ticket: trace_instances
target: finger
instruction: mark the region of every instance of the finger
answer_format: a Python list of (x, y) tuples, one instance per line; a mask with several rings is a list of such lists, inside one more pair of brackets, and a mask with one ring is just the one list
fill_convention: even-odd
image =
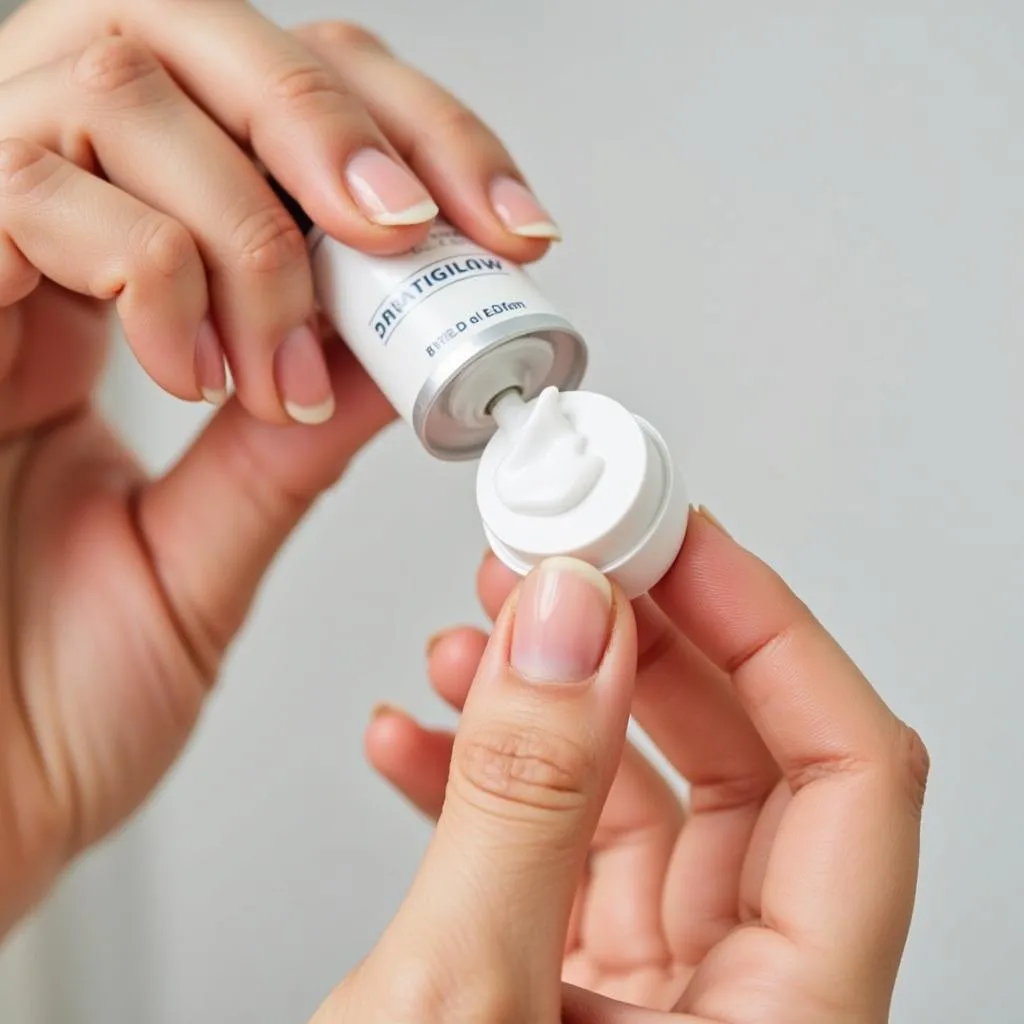
[(109, 13), (99, 11), (99, 5), (80, 4), (62, 5), (57, 12), (54, 2), (37, 2), (17, 5), (3, 20), (3, 30), (0, 34), (0, 78), (6, 81), (39, 66), (81, 49), (85, 42), (99, 34), (106, 34)]
[(648, 596), (635, 602), (638, 630), (638, 684), (633, 711), (644, 730), (691, 786), (691, 803), (696, 814), (723, 804), (746, 803), (746, 798), (763, 799), (778, 777), (779, 770), (746, 713), (730, 689), (727, 676), (675, 627), (671, 620)]
[(198, 247), (208, 273), (212, 319), (189, 338), (197, 348), (179, 367), (183, 379), (175, 393), (197, 398), (197, 391), (216, 401), (226, 397), (225, 357), (229, 362), (238, 398), (251, 413), (270, 422), (319, 422), (332, 412), (332, 396), (321, 347), (309, 325), (314, 309), (312, 277), (304, 239), (294, 221), (240, 148), (213, 120), (190, 100), (147, 48), (134, 40), (112, 37), (95, 42), (73, 61), (63, 123), (78, 121), (109, 181), (185, 225)]
[(477, 573), (477, 592), (483, 608), (489, 619), (493, 622), (496, 618), (509, 595), (520, 581), (520, 577), (502, 563), (489, 549), (485, 554)]
[(435, 636), (428, 647), (427, 656), (428, 677), (436, 693), (455, 710), (461, 712), (488, 643), (488, 635), (481, 630), (470, 627), (458, 627)]
[(192, 366), (191, 346), (207, 304), (205, 273), (199, 253), (183, 225), (36, 144), (12, 138), (0, 143), (0, 225), (26, 260), (53, 281), (74, 292), (104, 300), (114, 300), (126, 331), (146, 368), (165, 385), (177, 383), (182, 391), (194, 390), (194, 382), (185, 383), (176, 372), (177, 362)]
[[(627, 744), (595, 834), (588, 863), (586, 890), (575, 921), (575, 944), (586, 946), (589, 960), (608, 970), (666, 960), (671, 954), (662, 925), (662, 903), (665, 875), (684, 821), (683, 807), (665, 779), (632, 744)], [(428, 671), (434, 690), (456, 710), (461, 711), (489, 639), (482, 631), (463, 626), (436, 637), (428, 652)], [(404, 766), (399, 770), (410, 784), (401, 788), (415, 804), (428, 776), (437, 787), (440, 774), (432, 771), (418, 758), (419, 771)], [(443, 780), (428, 802), (439, 809), (443, 800)]]
[(730, 675), (735, 691), (782, 770), (794, 795), (775, 840), (764, 881), (761, 920), (799, 945), (831, 961), (849, 983), (849, 991), (888, 992), (904, 946), (913, 904), (918, 859), (920, 816), (928, 760), (919, 739), (893, 715), (853, 663), (776, 574), (733, 542), (708, 516), (698, 515), (680, 558), (655, 593), (658, 602), (710, 659)]
[[(634, 602), (638, 635), (638, 673), (632, 713), (645, 732), (690, 785), (689, 820), (672, 852), (663, 892), (664, 933), (674, 959), (695, 965), (740, 921), (740, 888), (747, 848), (764, 803), (780, 775), (778, 767), (730, 687), (728, 677), (684, 636), (650, 598)], [(484, 608), (490, 610), (512, 584), (515, 576), (493, 556), (487, 556), (478, 572), (478, 588)]]
[(327, 349), (333, 388), (346, 412), (320, 427), (270, 425), (255, 420), (233, 399), (220, 410), (184, 457), (165, 477), (152, 483), (139, 496), (138, 527), (182, 636), (211, 682), (222, 653), (243, 620), (260, 579), (277, 550), (323, 489), (334, 482), (360, 447), (393, 418), (393, 411), (337, 338)]
[(430, 78), (393, 57), (374, 35), (355, 25), (334, 21), (305, 26), (297, 31), (302, 41), (334, 69), (354, 95), (358, 96), (437, 201), (445, 216), (471, 237), (490, 248), (522, 263), (538, 258), (560, 234), (549, 213), (539, 204), (504, 146), (490, 129), (470, 110)]
[[(17, 357), (22, 335), (22, 312), (14, 307), (35, 290), (41, 279), (39, 271), (27, 260), (7, 233), (0, 227), (0, 396)], [(0, 172), (2, 172), (3, 154), (0, 146)], [(4, 417), (0, 417), (0, 433), (4, 428)]]
[(326, 232), (368, 253), (402, 252), (421, 240), (438, 211), (428, 191), (403, 162), (361, 102), (346, 89), (338, 76), (292, 35), (279, 28), (248, 4), (238, 3), (193, 3), (184, 17), (167, 17), (162, 5), (125, 2), (124, 15), (127, 27), (152, 47), (178, 82), (235, 138), (250, 146), (270, 172)]
[[(368, 737), (371, 764), (412, 803), (434, 820), (439, 818), (443, 805), (454, 738), (451, 733), (429, 734), (417, 725), (416, 732), (404, 723), (389, 723), (378, 726), (374, 722)], [(455, 710), (461, 712), (488, 643), (488, 635), (471, 627), (458, 627), (435, 635), (427, 645), (428, 674), (435, 691)], [(579, 946), (579, 935), (584, 906), (584, 893), (582, 888), (577, 894), (566, 939), (566, 953)], [(391, 734), (382, 737), (376, 734), (386, 730)], [(442, 735), (447, 739), (444, 745), (438, 737)]]
[(0, 123), (13, 134), (26, 134), (87, 168), (99, 167), (110, 182), (185, 226), (209, 275), (209, 302), (195, 309), (174, 345), (159, 345), (146, 324), (147, 308), (133, 310), (125, 324), (128, 340), (159, 384), (180, 397), (222, 401), (226, 395), (225, 357), (229, 360), (238, 395), (250, 412), (269, 421), (318, 422), (331, 414), (331, 394), (321, 347), (309, 324), (314, 311), (312, 278), (305, 243), (299, 229), (248, 158), (217, 124), (189, 100), (150, 52), (138, 42), (112, 36), (89, 46), (81, 55), (28, 74), (0, 90)]
[(628, 742), (597, 829), (588, 866), (587, 892), (579, 927), (580, 944), (598, 968), (613, 973), (649, 965), (671, 963), (674, 955), (662, 916), (666, 877), (677, 842), (688, 827), (680, 801), (665, 779), (637, 748)]
[(544, 1001), (555, 994), (570, 913), (594, 830), (624, 746), (635, 663), (635, 634), (628, 604), (596, 571), (571, 560), (555, 558), (532, 573), (501, 615), (479, 670), (458, 731), (445, 804), (434, 841), (397, 927), (471, 941), (480, 952), (518, 965), (516, 984)]
[[(371, 766), (415, 807), (435, 823), (442, 812), (455, 735), (447, 730), (427, 730), (402, 710), (389, 707), (377, 710), (367, 730), (364, 742), (367, 756)], [(585, 909), (586, 879), (575, 899), (566, 938), (566, 956), (579, 946), (581, 927)], [(630, 897), (636, 878), (621, 879), (625, 884), (617, 892), (620, 899)], [(636, 943), (630, 943), (630, 949), (635, 948)]]
[(792, 791), (783, 779), (772, 791), (762, 808), (749, 841), (743, 864), (740, 884), (739, 919), (741, 923), (760, 921), (762, 914), (762, 895), (765, 878), (778, 831), (792, 798)]
[(563, 1024), (709, 1024), (708, 1019), (680, 1013), (667, 1013), (661, 1010), (648, 1009), (602, 996), (583, 988), (565, 985), (563, 989), (562, 1016)]
[(64, 418), (79, 411), (104, 365), (111, 341), (105, 307), (43, 278), (26, 300), (0, 310), (0, 347), (6, 351), (0, 359), (7, 366), (0, 378), (0, 440)]
[(385, 706), (377, 708), (365, 734), (365, 748), (368, 760), (375, 770), (427, 817), (436, 821), (442, 809), (455, 735), (447, 730), (427, 730), (401, 709)]
[[(0, 307), (7, 307), (20, 302), (33, 292), (41, 281), (41, 273), (21, 252), (9, 234), (0, 231)], [(0, 147), (0, 168), (3, 163), (2, 159), (3, 151)], [(0, 367), (0, 377), (4, 373)]]
[(567, 985), (563, 987), (562, 1016), (563, 1024), (709, 1024), (706, 1018), (699, 1018), (688, 1014), (666, 1013), (660, 1010), (647, 1009), (605, 997), (582, 988)]
[(428, 677), (435, 692), (456, 712), (462, 711), (490, 640), (489, 634), (474, 627), (454, 627), (432, 637), (427, 650)]
[(689, 783), (689, 815), (667, 871), (663, 896), (665, 931), (675, 961), (697, 965), (740, 921), (740, 884), (747, 850), (766, 799), (779, 778), (779, 769), (728, 685), (728, 677), (681, 634), (649, 597), (637, 602), (639, 657), (638, 681), (633, 710), (636, 720), (673, 766)]

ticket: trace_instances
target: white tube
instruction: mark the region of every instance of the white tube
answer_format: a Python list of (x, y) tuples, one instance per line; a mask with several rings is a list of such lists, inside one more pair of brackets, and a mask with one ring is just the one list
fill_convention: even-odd
[(579, 386), (585, 371), (588, 353), (580, 335), (545, 298), (523, 268), (480, 247), (443, 221), (435, 222), (426, 241), (407, 254), (375, 258), (332, 239), (306, 221), (307, 236), (319, 304), (357, 358), (430, 453), (445, 460), (477, 458), (496, 427), (489, 410), (495, 396), (514, 387), (528, 401), (549, 385), (568, 390)]
[(442, 221), (436, 221), (424, 243), (402, 256), (368, 256), (323, 234), (285, 192), (277, 192), (308, 238), (319, 305), (372, 378), (432, 455), (447, 460), (478, 458), (477, 500), (486, 536), (499, 559), (522, 575), (547, 556), (570, 555), (585, 560), (616, 580), (631, 598), (646, 592), (666, 572), (680, 550), (687, 521), (687, 496), (662, 437), (649, 424), (606, 397), (577, 390), (588, 360), (581, 335), (548, 302), (522, 268), (482, 248)]

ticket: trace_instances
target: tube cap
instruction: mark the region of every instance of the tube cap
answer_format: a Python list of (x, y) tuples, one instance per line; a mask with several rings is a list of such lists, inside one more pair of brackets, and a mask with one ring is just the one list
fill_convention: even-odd
[(575, 507), (555, 515), (516, 512), (502, 502), (496, 484), (499, 468), (511, 449), (512, 439), (507, 430), (497, 430), (482, 454), (477, 473), (477, 501), (488, 542), (501, 562), (522, 576), (546, 558), (563, 554), (588, 562), (613, 579), (631, 599), (647, 592), (668, 570), (682, 547), (687, 523), (687, 494), (662, 437), (652, 426), (611, 399), (588, 391), (561, 392), (562, 410), (593, 453), (602, 458), (605, 467), (595, 486)]

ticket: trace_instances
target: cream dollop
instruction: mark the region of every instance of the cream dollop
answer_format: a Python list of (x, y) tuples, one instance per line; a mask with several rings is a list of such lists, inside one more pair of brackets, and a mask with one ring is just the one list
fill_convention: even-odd
[(496, 473), (495, 489), (500, 501), (513, 512), (536, 516), (555, 516), (574, 509), (591, 492), (603, 473), (605, 464), (601, 456), (589, 451), (586, 437), (579, 433), (561, 408), (560, 392), (554, 387), (549, 387), (527, 406), (516, 392), (506, 396), (497, 403), (494, 414), (502, 430), (509, 434), (510, 446)]

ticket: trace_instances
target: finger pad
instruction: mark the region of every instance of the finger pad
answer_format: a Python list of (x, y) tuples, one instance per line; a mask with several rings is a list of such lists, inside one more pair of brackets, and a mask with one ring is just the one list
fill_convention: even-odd
[(519, 582), (519, 577), (490, 553), (485, 558), (478, 571), (477, 582), (478, 595), (485, 612), (492, 621), (496, 619), (508, 597)]
[(487, 635), (478, 630), (467, 627), (447, 635), (438, 642), (430, 653), (428, 661), (428, 672), (433, 686), (438, 695), (457, 710), (462, 708), (487, 644)]

